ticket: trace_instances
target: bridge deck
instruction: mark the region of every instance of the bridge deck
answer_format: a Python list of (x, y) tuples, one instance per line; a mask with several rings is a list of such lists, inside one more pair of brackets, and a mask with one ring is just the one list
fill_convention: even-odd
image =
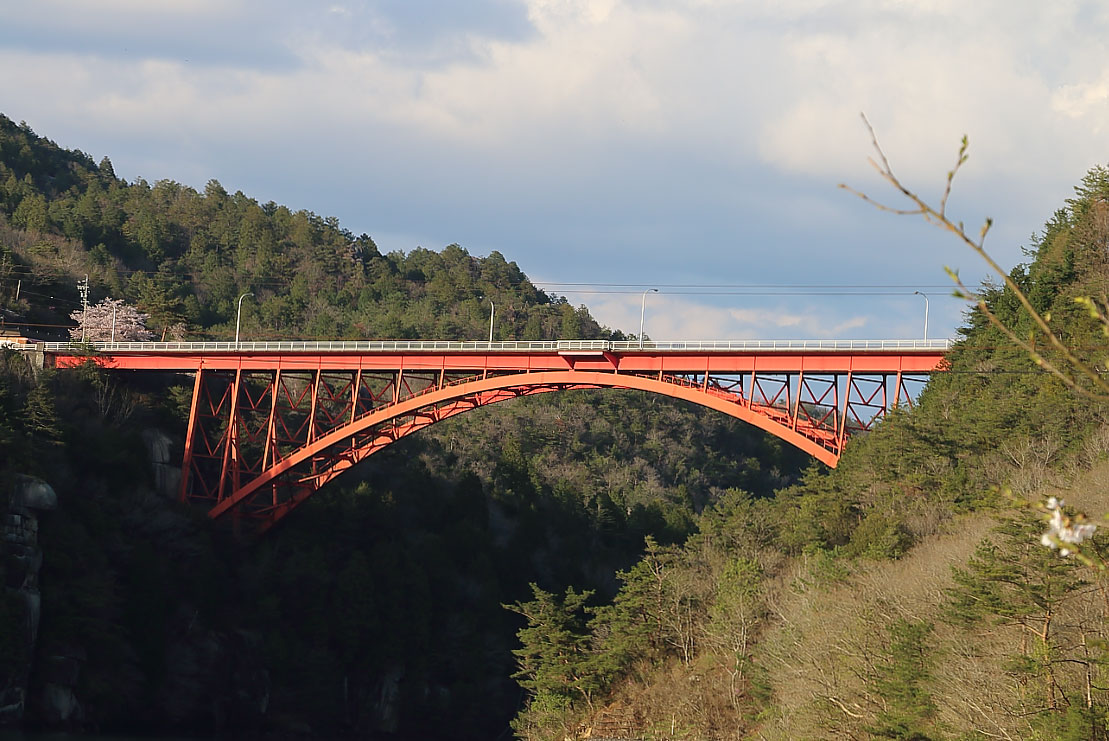
[(196, 342), (94, 343), (87, 345), (68, 343), (44, 343), (43, 348), (59, 367), (77, 365), (92, 353), (100, 364), (120, 370), (193, 371), (197, 369), (373, 370), (392, 369), (450, 371), (475, 370), (526, 372), (556, 370), (677, 373), (824, 372), (929, 372), (936, 369), (952, 343), (947, 340), (736, 340), (722, 341), (618, 342), (598, 340), (561, 340), (526, 342), (391, 341)]

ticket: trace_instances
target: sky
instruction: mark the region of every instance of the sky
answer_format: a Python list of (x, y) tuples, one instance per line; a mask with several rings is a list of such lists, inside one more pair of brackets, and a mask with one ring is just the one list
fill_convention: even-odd
[(0, 5), (0, 112), (64, 147), (111, 159), (118, 177), (173, 180), (201, 190), (210, 179), (256, 199), (336, 217), (354, 235), (368, 233), (385, 252), (460, 245), (476, 256), (498, 251), (546, 290), (588, 307), (603, 324), (659, 339), (916, 338), (929, 338), (952, 337), (964, 311), (943, 268), (948, 265), (972, 285), (988, 277), (981, 260), (950, 236), (914, 217), (886, 214), (836, 186), (843, 182), (893, 206), (903, 206), (867, 162), (874, 154), (865, 114), (900, 180), (933, 203), (938, 200), (964, 134), (971, 157), (956, 178), (947, 211), (975, 234), (987, 216), (995, 220), (986, 247), (1007, 268), (1028, 259), (1024, 251), (1088, 170), (1109, 158), (1109, 3), (1062, 0), (467, 0), (372, 0), (330, 3), (295, 0), (7, 0)]

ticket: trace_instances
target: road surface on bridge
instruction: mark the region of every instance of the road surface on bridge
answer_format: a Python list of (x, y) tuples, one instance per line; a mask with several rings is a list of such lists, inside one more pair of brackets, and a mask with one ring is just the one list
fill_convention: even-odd
[(122, 370), (171, 370), (194, 371), (200, 368), (274, 368), (275, 364), (316, 368), (395, 367), (405, 358), (412, 358), (405, 368), (514, 370), (584, 368), (644, 371), (722, 372), (778, 369), (784, 372), (805, 369), (835, 371), (855, 370), (930, 372), (951, 346), (951, 340), (701, 340), (650, 342), (588, 340), (484, 342), (445, 341), (128, 342), (45, 343), (40, 346), (58, 367), (77, 365), (94, 354), (103, 365)]

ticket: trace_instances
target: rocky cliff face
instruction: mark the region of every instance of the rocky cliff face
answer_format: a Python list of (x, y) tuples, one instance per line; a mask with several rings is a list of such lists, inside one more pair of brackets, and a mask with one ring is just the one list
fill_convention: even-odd
[(154, 478), (155, 491), (171, 500), (177, 496), (181, 479), (180, 457), (175, 461), (172, 456), (173, 440), (163, 431), (152, 428), (146, 428), (141, 435), (146, 448)]
[[(0, 640), (6, 661), (0, 663), (8, 669), (0, 679), (0, 725), (15, 724), (22, 720), (26, 705), (28, 682), (37, 639), (41, 610), (41, 598), (38, 587), (38, 578), (43, 556), (38, 544), (39, 513), (57, 508), (57, 495), (47, 483), (33, 477), (17, 476), (9, 498), (7, 511), (0, 534), (0, 561), (3, 565), (4, 587), (2, 610), (9, 630)], [(69, 686), (69, 697), (60, 698), (67, 707), (67, 717), (80, 712)]]
[[(171, 439), (156, 431), (143, 434), (157, 493), (140, 485), (106, 494), (101, 482), (90, 477), (76, 499), (61, 483), (57, 492), (43, 480), (17, 475), (0, 507), (0, 728), (28, 724), (52, 730), (78, 731), (116, 727), (138, 732), (186, 728), (189, 732), (256, 733), (267, 721), (270, 681), (262, 650), (262, 635), (232, 620), (227, 624), (200, 619), (198, 601), (211, 601), (224, 591), (198, 587), (219, 562), (206, 529), (173, 504), (180, 472), (169, 463)], [(40, 520), (44, 512), (56, 509), (52, 520)], [(40, 569), (45, 590), (40, 594)]]

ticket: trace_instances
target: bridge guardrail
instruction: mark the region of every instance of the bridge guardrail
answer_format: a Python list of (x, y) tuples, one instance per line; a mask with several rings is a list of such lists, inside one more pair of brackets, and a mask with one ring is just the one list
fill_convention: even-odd
[(410, 341), (402, 340), (354, 341), (170, 342), (95, 342), (91, 343), (49, 342), (30, 347), (52, 353), (79, 354), (89, 351), (115, 353), (249, 353), (410, 352), (506, 352), (610, 351), (615, 352), (728, 352), (752, 350), (787, 352), (836, 351), (947, 351), (954, 341), (946, 339), (920, 340), (847, 340), (823, 339), (819, 340), (693, 340), (655, 341), (564, 340), (550, 341)]

